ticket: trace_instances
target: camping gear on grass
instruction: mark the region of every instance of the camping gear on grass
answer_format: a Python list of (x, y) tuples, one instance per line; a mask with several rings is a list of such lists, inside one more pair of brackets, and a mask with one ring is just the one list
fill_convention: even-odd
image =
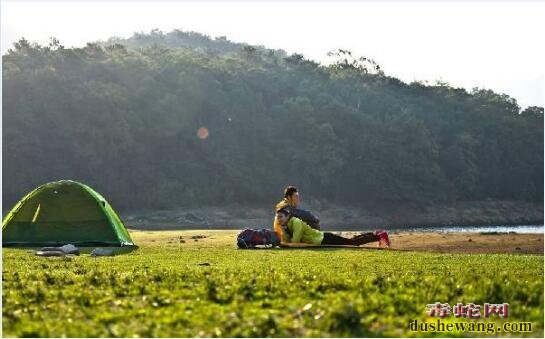
[(78, 255), (80, 254), (79, 249), (75, 246), (71, 244), (67, 244), (59, 247), (44, 247), (40, 249), (40, 252), (44, 253), (45, 252), (61, 252), (65, 254), (71, 254)]
[(63, 257), (67, 255), (67, 254), (60, 250), (40, 250), (35, 252), (35, 255), (39, 256), (48, 257)]
[(112, 249), (100, 248), (96, 248), (91, 252), (90, 256), (96, 257), (97, 256), (114, 256), (115, 254), (113, 250)]
[(71, 244), (82, 247), (89, 246), (112, 246), (135, 247), (133, 242), (122, 221), (107, 201), (98, 193), (88, 186), (75, 181), (63, 180), (42, 185), (23, 197), (4, 218), (2, 228), (3, 246), (23, 246), (27, 247), (50, 246), (57, 246), (65, 244)]
[(277, 234), (273, 231), (268, 229), (245, 229), (239, 233), (237, 237), (237, 246), (244, 249), (253, 248), (260, 246), (272, 247), (280, 245), (280, 239)]

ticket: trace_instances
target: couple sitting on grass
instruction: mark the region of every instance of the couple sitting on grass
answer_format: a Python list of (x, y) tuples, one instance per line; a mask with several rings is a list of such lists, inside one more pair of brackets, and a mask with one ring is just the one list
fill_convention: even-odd
[(316, 245), (338, 245), (359, 246), (368, 243), (378, 241), (379, 247), (389, 247), (390, 243), (388, 235), (386, 231), (380, 231), (364, 233), (356, 235), (351, 238), (346, 238), (333, 233), (320, 231), (319, 219), (310, 212), (298, 208), (300, 201), (300, 197), (296, 187), (292, 186), (288, 186), (284, 192), (284, 199), (276, 205), (276, 213), (274, 223), (274, 231), (280, 238), (283, 245), (301, 244)]

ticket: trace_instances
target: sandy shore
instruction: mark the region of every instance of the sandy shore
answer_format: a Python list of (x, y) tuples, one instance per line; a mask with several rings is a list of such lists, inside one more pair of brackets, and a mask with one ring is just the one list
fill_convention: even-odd
[[(392, 242), (391, 248), (395, 250), (408, 251), (417, 251), (443, 253), (463, 253), (472, 254), (495, 253), (528, 254), (544, 255), (544, 234), (536, 234), (503, 233), (495, 234), (465, 233), (436, 233), (428, 232), (424, 233), (397, 232), (389, 234)], [(192, 246), (207, 247), (236, 246), (236, 237), (239, 231), (235, 230), (167, 230), (161, 231), (139, 230), (131, 230), (131, 235), (138, 246), (150, 244), (156, 245), (165, 244), (176, 244), (183, 247)], [(376, 247), (376, 243), (364, 245), (366, 247)], [(341, 232), (347, 237), (354, 232)], [(183, 243), (180, 243), (180, 239), (185, 239)]]
[(402, 232), (400, 233), (391, 234), (390, 238), (392, 243), (391, 248), (399, 250), (408, 250), (447, 253), (505, 253), (528, 254), (544, 254), (544, 234), (517, 234), (513, 233), (503, 234), (458, 233), (408, 233)]

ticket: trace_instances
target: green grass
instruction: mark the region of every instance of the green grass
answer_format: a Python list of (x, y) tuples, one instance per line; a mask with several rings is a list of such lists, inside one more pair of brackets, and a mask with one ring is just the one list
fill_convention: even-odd
[[(408, 330), (411, 319), (432, 320), (424, 313), (426, 304), (438, 301), (451, 303), (510, 303), (510, 316), (507, 321), (531, 321), (534, 332), (525, 336), (543, 336), (543, 256), (525, 255), (459, 255), (353, 249), (236, 250), (232, 232), (203, 231), (199, 232), (135, 232), (132, 237), (141, 247), (135, 252), (114, 257), (93, 258), (83, 255), (70, 259), (36, 257), (26, 249), (3, 249), (3, 336), (144, 336), (148, 337), (243, 336), (433, 336), (433, 333), (413, 333)], [(487, 336), (483, 333), (450, 333), (451, 336)], [(207, 234), (211, 237), (195, 241), (189, 237), (194, 234)], [(509, 336), (523, 336), (512, 332)], [(182, 234), (185, 243), (179, 242)]]

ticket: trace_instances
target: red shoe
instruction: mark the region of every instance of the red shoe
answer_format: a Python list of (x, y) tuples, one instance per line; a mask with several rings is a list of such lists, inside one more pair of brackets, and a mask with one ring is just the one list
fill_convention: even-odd
[(379, 242), (378, 246), (384, 248), (389, 248), (391, 243), (389, 239), (389, 236), (387, 232), (383, 230), (379, 231), (377, 231), (376, 234), (379, 238)]

